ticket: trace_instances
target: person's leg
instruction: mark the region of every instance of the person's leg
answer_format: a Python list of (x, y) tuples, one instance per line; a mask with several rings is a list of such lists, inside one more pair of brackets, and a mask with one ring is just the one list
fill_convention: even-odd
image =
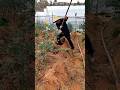
[(63, 44), (60, 39), (65, 35), (61, 32), (58, 36), (57, 34), (57, 43), (58, 45), (62, 45)]
[(59, 39), (65, 35), (61, 32), (58, 36), (57, 34), (57, 39)]
[(74, 46), (71, 40), (70, 36), (65, 36), (67, 39), (71, 47), (71, 49), (74, 49)]

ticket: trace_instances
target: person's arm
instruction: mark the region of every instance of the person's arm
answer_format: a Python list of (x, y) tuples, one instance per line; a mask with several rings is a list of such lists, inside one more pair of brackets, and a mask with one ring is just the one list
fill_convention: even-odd
[(58, 20), (57, 20), (52, 23), (54, 23), (58, 22)]
[(64, 18), (65, 23), (68, 19), (68, 17), (66, 15)]
[(60, 29), (61, 29), (65, 26), (63, 25), (66, 25), (66, 22), (68, 18), (66, 15), (63, 19), (62, 17)]
[(54, 22), (52, 23), (56, 23), (56, 25), (58, 29), (62, 29), (63, 28), (63, 24), (67, 21), (68, 17), (63, 17), (65, 18), (61, 18), (57, 20)]
[(62, 29), (60, 27), (62, 23), (63, 19), (61, 18), (52, 23), (56, 23), (57, 28), (60, 29)]
[(53, 22), (54, 23), (61, 23), (62, 18), (59, 19)]
[(60, 28), (60, 26), (57, 22), (56, 25), (59, 30)]
[(66, 15), (63, 19), (62, 17), (62, 23), (61, 28), (62, 28), (64, 23), (67, 23), (65, 22), (69, 19), (68, 18)]

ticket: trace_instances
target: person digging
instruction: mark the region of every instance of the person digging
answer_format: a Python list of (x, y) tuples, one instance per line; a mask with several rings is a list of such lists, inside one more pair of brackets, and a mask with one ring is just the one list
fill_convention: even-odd
[(66, 23), (66, 22), (68, 19), (68, 17), (66, 16), (63, 18), (61, 18), (57, 20), (54, 22), (52, 23), (56, 23), (56, 25), (59, 31), (59, 34), (57, 36), (57, 45), (61, 45), (65, 42), (64, 41), (63, 37), (65, 36), (65, 37), (68, 41), (71, 48), (72, 49), (74, 49), (74, 46), (71, 40), (70, 33), (70, 32)]

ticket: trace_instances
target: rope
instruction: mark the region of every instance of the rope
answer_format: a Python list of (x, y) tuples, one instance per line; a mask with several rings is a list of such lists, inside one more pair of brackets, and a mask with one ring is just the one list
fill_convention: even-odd
[[(64, 17), (66, 16), (69, 10), (70, 6), (72, 2), (72, 0), (71, 0), (69, 4), (68, 8)], [(62, 27), (65, 20), (64, 18), (63, 21), (61, 25)]]

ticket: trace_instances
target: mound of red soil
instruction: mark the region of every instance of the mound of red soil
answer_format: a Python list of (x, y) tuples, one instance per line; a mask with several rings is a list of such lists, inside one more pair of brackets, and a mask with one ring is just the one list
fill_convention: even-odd
[[(77, 42), (77, 39), (82, 35), (79, 33), (73, 32), (71, 35), (72, 40), (75, 46), (75, 50), (61, 51), (59, 51), (59, 52), (55, 54), (51, 52), (48, 52), (46, 58), (47, 56), (47, 65), (46, 67), (48, 68), (44, 69), (42, 68), (41, 72), (39, 73), (42, 73), (38, 75), (36, 82), (36, 90), (84, 90), (85, 86), (84, 83), (85, 85), (84, 81), (85, 77), (84, 72), (85, 72), (84, 67), (83, 60), (82, 60), (78, 46), (78, 41), (80, 45), (80, 42), (82, 41), (78, 40)], [(67, 39), (64, 44), (61, 46), (58, 47), (65, 49), (70, 47), (67, 41)], [(39, 61), (35, 60), (37, 61), (36, 63)], [(84, 50), (83, 47), (82, 49)]]

